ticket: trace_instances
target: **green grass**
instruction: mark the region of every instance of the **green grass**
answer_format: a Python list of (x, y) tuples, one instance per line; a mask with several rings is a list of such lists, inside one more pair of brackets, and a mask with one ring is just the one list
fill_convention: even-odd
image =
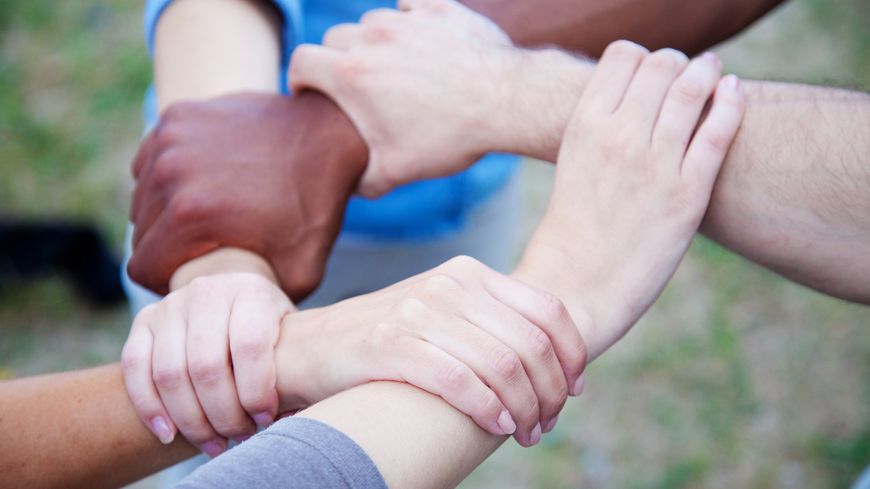
[[(647, 318), (623, 342), (589, 369), (589, 388), (580, 401), (570, 403), (557, 428), (538, 449), (528, 451), (509, 444), (477, 472), (463, 487), (622, 487), (631, 488), (782, 487), (845, 488), (870, 461), (870, 317), (868, 310), (817, 295), (748, 263), (708, 240), (698, 239), (676, 279)], [(120, 252), (130, 188), (128, 167), (141, 132), (140, 105), (151, 71), (142, 41), (140, 0), (0, 0), (0, 189), (0, 214), (33, 217), (59, 217), (96, 222)], [(870, 88), (870, 29), (866, 28), (870, 5), (866, 0), (797, 0), (734, 42), (719, 48), (729, 70), (748, 77), (795, 80)], [(124, 307), (99, 312), (84, 306), (62, 281), (54, 279), (0, 292), (0, 378), (92, 365), (116, 359), (130, 319)], [(546, 178), (530, 178), (538, 200), (544, 199)]]

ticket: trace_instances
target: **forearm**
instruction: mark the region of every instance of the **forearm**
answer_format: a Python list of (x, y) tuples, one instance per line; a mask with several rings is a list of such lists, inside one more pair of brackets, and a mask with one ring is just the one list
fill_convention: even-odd
[(690, 2), (679, 0), (559, 0), (527, 1), (505, 0), (462, 0), (462, 3), (494, 20), (520, 45), (531, 46), (552, 44), (598, 57), (609, 43), (618, 39), (629, 39), (653, 49), (671, 47), (690, 53), (697, 53), (732, 36), (778, 5), (783, 0), (709, 0)]
[(135, 414), (125, 391), (120, 364), (95, 369), (9, 381), (0, 385), (0, 428), (4, 434), (0, 443), (0, 486), (37, 488), (66, 487), (106, 488), (123, 486), (194, 455), (197, 451), (179, 437), (169, 446), (162, 445), (144, 426)]
[(870, 181), (870, 94), (835, 89), (782, 83), (748, 82), (746, 86), (748, 108), (743, 125), (720, 175), (702, 231), (728, 248), (788, 278), (826, 293), (849, 300), (870, 304)]
[[(724, 164), (701, 231), (740, 254), (791, 279), (837, 297), (863, 302), (870, 302), (870, 286), (864, 278), (870, 271), (870, 166), (867, 156), (870, 152), (870, 95), (856, 92), (794, 84), (749, 81), (745, 85), (747, 108), (743, 125)], [(493, 149), (519, 153), (552, 162), (556, 159), (565, 127), (587, 81), (593, 64), (551, 50), (522, 52), (506, 65), (519, 74), (506, 111), (496, 118), (502, 121)], [(575, 283), (555, 295), (569, 297), (568, 292), (577, 288)], [(574, 278), (589, 274), (573, 273)]]
[(280, 66), (279, 18), (273, 8), (262, 0), (175, 0), (161, 16), (155, 35), (154, 73), (160, 111), (177, 101), (203, 99), (239, 91), (277, 92), (279, 88)]
[[(442, 399), (407, 384), (379, 382), (369, 384), (345, 391), (312, 406), (297, 415), (326, 423), (342, 432), (355, 441), (373, 460), (391, 489), (439, 489), (455, 486), (463, 480), (504, 442), (507, 438), (494, 436), (482, 430), (468, 417), (449, 405)], [(549, 291), (550, 278), (544, 270), (526, 269), (514, 274), (516, 278)], [(588, 321), (579, 321), (578, 326), (587, 344), (599, 344), (603, 342)], [(573, 310), (572, 315), (581, 316), (581, 311)]]

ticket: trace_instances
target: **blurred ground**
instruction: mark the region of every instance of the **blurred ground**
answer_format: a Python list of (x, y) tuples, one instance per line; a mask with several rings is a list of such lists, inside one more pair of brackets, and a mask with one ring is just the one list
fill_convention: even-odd
[[(664, 297), (628, 338), (590, 368), (587, 393), (567, 408), (556, 431), (536, 450), (523, 450), (509, 444), (476, 472), (463, 488), (539, 487), (714, 488), (846, 488), (870, 460), (870, 310), (817, 295), (750, 264), (704, 240), (699, 240)], [(119, 251), (130, 188), (127, 167), (140, 133), (139, 105), (150, 74), (140, 28), (140, 2), (117, 0), (0, 0), (0, 201), (0, 216), (59, 217), (97, 222)], [(718, 49), (730, 70), (744, 77), (789, 80), (870, 89), (870, 3), (865, 0), (798, 0), (779, 10), (744, 35)], [(49, 280), (27, 287), (0, 290), (0, 378), (82, 367), (116, 360), (130, 319), (126, 309), (90, 310), (60, 281)], [(550, 169), (530, 162), (526, 170), (529, 183), (529, 227), (545, 202)]]

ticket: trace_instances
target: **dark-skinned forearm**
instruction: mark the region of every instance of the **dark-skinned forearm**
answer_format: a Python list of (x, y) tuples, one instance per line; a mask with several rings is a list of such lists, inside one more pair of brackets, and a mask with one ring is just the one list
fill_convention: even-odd
[(700, 52), (736, 34), (782, 2), (782, 0), (700, 0), (689, 2), (682, 0), (543, 0), (531, 1), (509, 0), (461, 0), (464, 4), (494, 20), (519, 44), (529, 46), (552, 44), (597, 57), (610, 42), (619, 39), (629, 39), (652, 49), (672, 47), (691, 54)]

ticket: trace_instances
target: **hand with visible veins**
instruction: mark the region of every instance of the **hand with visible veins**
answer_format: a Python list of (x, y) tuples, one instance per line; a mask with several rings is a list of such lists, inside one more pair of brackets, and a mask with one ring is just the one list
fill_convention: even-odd
[(501, 125), (497, 114), (501, 111), (499, 94), (504, 91), (502, 84), (510, 82), (510, 74), (504, 72), (504, 58), (513, 56), (513, 45), (507, 35), (488, 19), (453, 1), (434, 1), (403, 0), (398, 3), (401, 10), (379, 9), (366, 13), (358, 24), (344, 24), (331, 28), (324, 37), (323, 45), (302, 45), (295, 50), (291, 66), (290, 80), (294, 90), (314, 89), (329, 95), (353, 121), (369, 148), (369, 165), (360, 183), (359, 191), (366, 196), (378, 196), (401, 184), (420, 179), (445, 176), (464, 170), (493, 147), (492, 140)]
[[(348, 120), (329, 99), (311, 92), (288, 97), (275, 94), (251, 93), (231, 95), (200, 102), (183, 102), (170, 107), (142, 144), (134, 165), (136, 185), (130, 219), (135, 225), (133, 253), (127, 270), (133, 280), (160, 294), (168, 293), (170, 277), (182, 264), (222, 247), (237, 247), (265, 257), (275, 271), (282, 288), (294, 302), (303, 299), (319, 285), (330, 252), (341, 225), (346, 204), (365, 168), (365, 147)], [(334, 137), (345, 132), (353, 135), (336, 142)]]

